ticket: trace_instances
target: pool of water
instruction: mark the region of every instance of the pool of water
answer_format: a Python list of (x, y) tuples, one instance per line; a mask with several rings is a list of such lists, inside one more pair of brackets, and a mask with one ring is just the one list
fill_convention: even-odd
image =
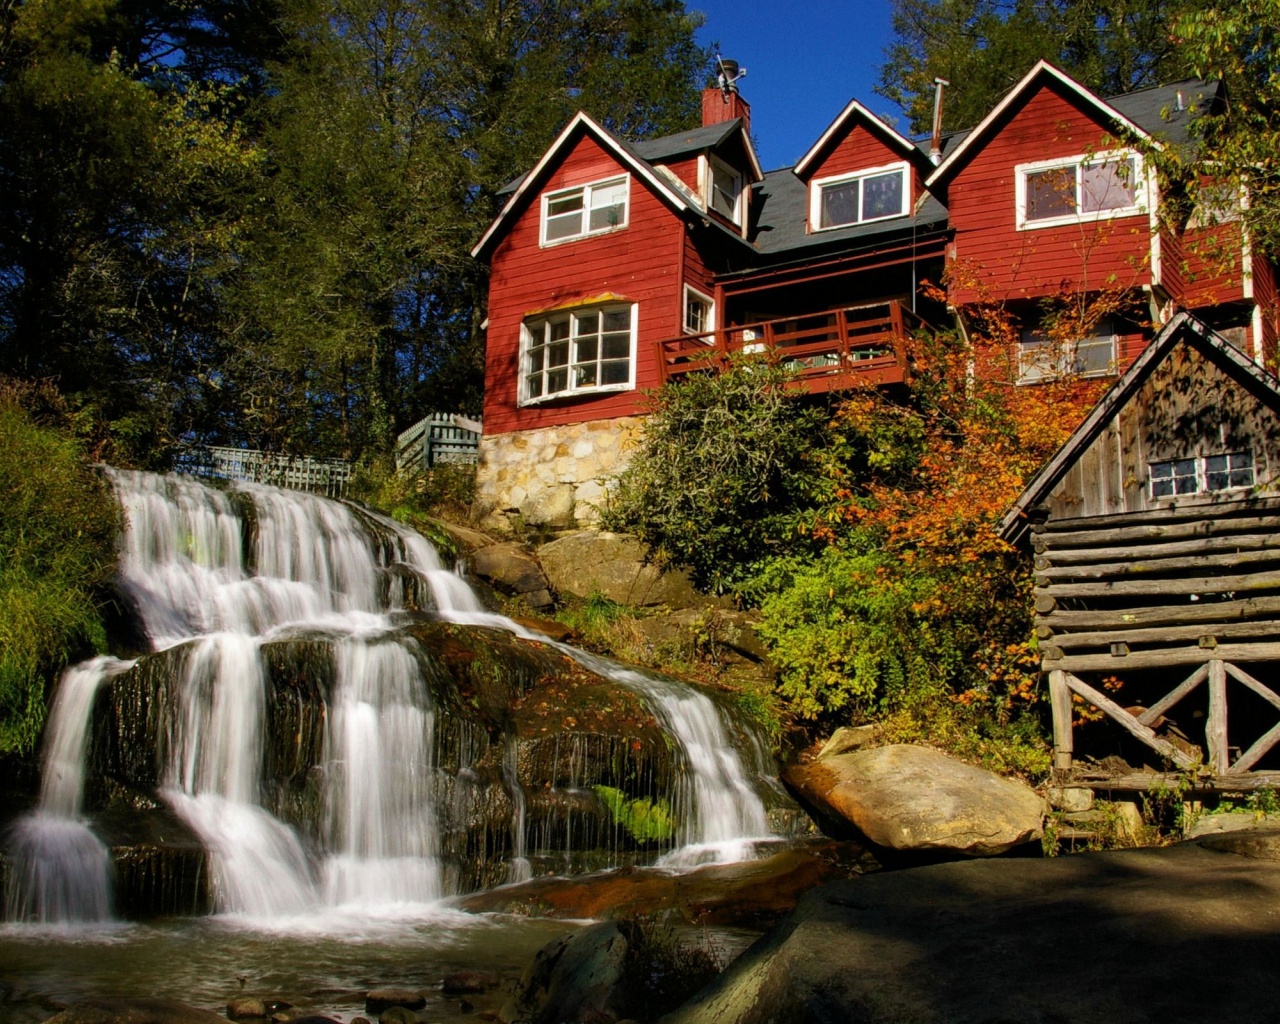
[[(435, 908), (408, 908), (374, 917), (336, 912), (317, 917), (261, 922), (220, 917), (72, 928), (0, 925), (0, 1023), (25, 1024), (45, 1020), (66, 1004), (93, 997), (170, 998), (223, 1014), (229, 998), (241, 993), (272, 997), (343, 1022), (365, 1015), (364, 993), (374, 987), (421, 989), (428, 1004), (418, 1015), (423, 1024), (475, 1021), (477, 1012), (498, 1009), (509, 997), (510, 989), (540, 947), (583, 923), (493, 915), (471, 915)], [(440, 986), (445, 973), (460, 970), (489, 971), (501, 978), (497, 989), (482, 995), (444, 996)], [(690, 938), (714, 943), (726, 962), (753, 939), (754, 932), (719, 930)]]

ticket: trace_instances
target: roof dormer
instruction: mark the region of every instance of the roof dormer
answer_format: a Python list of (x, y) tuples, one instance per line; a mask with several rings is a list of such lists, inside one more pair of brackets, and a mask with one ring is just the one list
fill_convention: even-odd
[(816, 232), (909, 216), (921, 192), (922, 171), (929, 161), (918, 147), (854, 100), (849, 103), (792, 171), (808, 188), (808, 228)]

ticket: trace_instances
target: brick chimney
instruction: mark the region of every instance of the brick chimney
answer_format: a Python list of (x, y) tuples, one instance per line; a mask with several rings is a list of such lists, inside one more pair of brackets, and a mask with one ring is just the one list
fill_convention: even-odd
[(750, 131), (750, 105), (744, 100), (736, 89), (723, 90), (718, 86), (710, 86), (702, 92), (702, 125), (705, 127), (739, 118), (743, 119), (745, 130)]

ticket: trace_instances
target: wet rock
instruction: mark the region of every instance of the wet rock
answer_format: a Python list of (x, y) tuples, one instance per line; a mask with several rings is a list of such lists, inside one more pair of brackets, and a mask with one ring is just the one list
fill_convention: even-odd
[(468, 1014), (474, 1011), (474, 1004), (466, 1000), (462, 1000), (459, 1004), (459, 1010), (461, 1013)]
[(540, 950), (521, 978), (516, 997), (518, 1008), (537, 1024), (582, 1024), (615, 1021), (622, 1016), (615, 1005), (618, 996), (617, 989), (623, 979), (628, 942), (614, 922), (605, 922), (557, 939)]
[(537, 554), (547, 578), (557, 593), (586, 599), (596, 593), (616, 603), (635, 606), (665, 605), (674, 609), (706, 606), (709, 601), (694, 589), (686, 573), (677, 569), (664, 572), (645, 562), (646, 546), (634, 537), (597, 530), (583, 530), (567, 534), (539, 548)]
[(1041, 837), (1045, 801), (1027, 786), (958, 761), (928, 747), (893, 745), (840, 755), (787, 769), (783, 779), (830, 835), (861, 834), (882, 847), (897, 851), (947, 851), (968, 856), (992, 856)]
[(572, 878), (539, 878), (495, 890), (471, 894), (455, 901), (459, 908), (473, 912), (528, 912), (531, 907), (537, 916), (567, 919), (598, 918), (618, 919), (666, 911), (683, 922), (723, 926), (756, 926), (773, 922), (792, 909), (804, 893), (824, 882), (852, 877), (878, 868), (874, 859), (856, 844), (822, 840), (751, 862), (705, 866), (679, 875), (655, 869), (619, 869)]
[(278, 1024), (341, 1024), (333, 1018), (322, 1015), (306, 1013), (294, 1014), (274, 1014), (272, 1020)]
[(551, 620), (515, 616), (512, 620), (525, 628), (558, 642), (570, 642), (574, 637), (574, 630), (563, 623)]
[(482, 971), (456, 971), (445, 974), (442, 984), (442, 992), (447, 995), (458, 995), (482, 993), (498, 985), (498, 978), (494, 973)]
[(176, 1000), (166, 999), (104, 999), (84, 1000), (71, 1006), (49, 1019), (45, 1024), (225, 1024), (225, 1018), (209, 1011), (193, 1007)]
[(431, 519), (431, 523), (449, 535), (461, 550), (470, 552), (494, 544), (496, 540), (489, 535), (477, 530), (463, 526), (441, 519)]
[(425, 997), (417, 990), (394, 988), (383, 988), (369, 991), (365, 997), (365, 1008), (368, 1013), (380, 1014), (389, 1008), (398, 1007), (414, 1010), (422, 1009), (426, 1004)]
[(414, 1011), (404, 1006), (396, 1005), (387, 1008), (380, 1013), (378, 1018), (379, 1024), (417, 1024), (418, 1016)]
[(266, 1002), (261, 997), (245, 995), (232, 998), (227, 1005), (226, 1014), (229, 1019), (238, 1021), (251, 1019), (266, 1018), (268, 1014), (268, 1008)]
[(515, 542), (503, 542), (478, 549), (470, 555), (470, 565), (473, 572), (501, 592), (522, 597), (535, 609), (550, 607), (553, 603), (550, 595), (548, 580), (537, 560)]

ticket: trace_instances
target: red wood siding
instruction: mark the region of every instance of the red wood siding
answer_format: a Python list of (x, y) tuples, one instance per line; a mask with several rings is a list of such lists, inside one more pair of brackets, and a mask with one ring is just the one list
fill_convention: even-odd
[(1063, 226), (1017, 230), (1015, 166), (1024, 162), (1064, 158), (1114, 147), (1105, 141), (1107, 127), (1057, 90), (1044, 85), (1027, 99), (957, 173), (948, 190), (948, 205), (956, 236), (956, 254), (951, 297), (957, 304), (1054, 295), (1065, 290), (1091, 290), (1135, 287), (1150, 284), (1150, 226), (1147, 214)]
[(1271, 261), (1260, 254), (1253, 255), (1253, 287), (1254, 299), (1261, 313), (1261, 347), (1264, 366), (1275, 372), (1277, 368), (1277, 321), (1280, 312), (1277, 308), (1278, 297), (1276, 279), (1276, 267)]
[(855, 119), (829, 142), (822, 157), (808, 168), (804, 177), (807, 181), (855, 172), (865, 169), (904, 161), (908, 157), (899, 149), (892, 146)]
[[(535, 197), (495, 249), (491, 262), (484, 415), (486, 435), (631, 415), (647, 408), (642, 391), (659, 384), (654, 341), (679, 334), (681, 312), (680, 273), (685, 233), (681, 218), (640, 180), (632, 174), (628, 225), (625, 229), (544, 248), (540, 247), (540, 201)], [(521, 325), (529, 313), (609, 293), (639, 304), (639, 331), (636, 347), (635, 390), (567, 398), (541, 405), (518, 407)], [(620, 164), (593, 140), (586, 137), (569, 152), (539, 193), (593, 181), (619, 172)]]
[(665, 162), (665, 166), (674, 173), (696, 194), (700, 194), (698, 175), (699, 156), (695, 155), (689, 157)]
[(1239, 223), (1226, 223), (1209, 227), (1188, 229), (1183, 234), (1181, 249), (1182, 253), (1182, 274), (1184, 281), (1181, 306), (1193, 310), (1244, 299), (1244, 269), (1241, 232)]

